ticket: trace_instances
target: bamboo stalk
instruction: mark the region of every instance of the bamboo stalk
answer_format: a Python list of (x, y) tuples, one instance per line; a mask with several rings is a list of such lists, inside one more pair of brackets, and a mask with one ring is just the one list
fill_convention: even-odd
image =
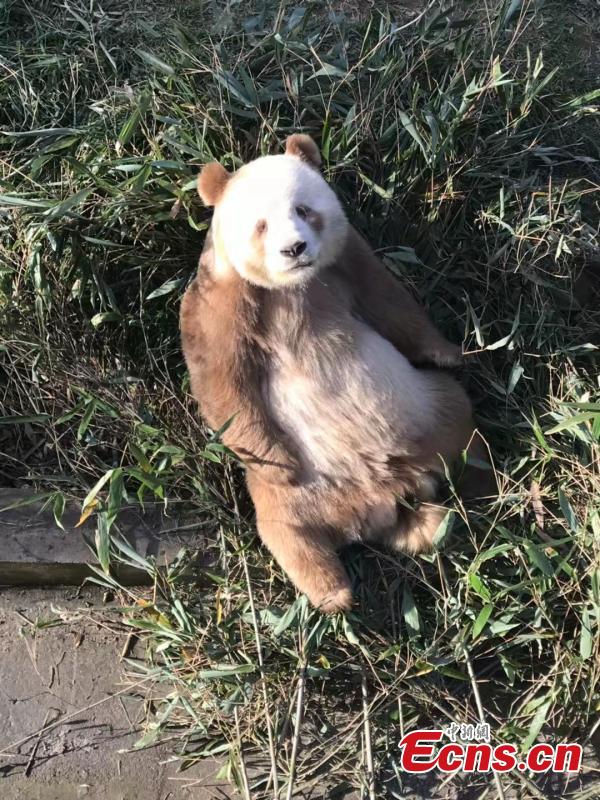
[(279, 785), (272, 723), (269, 713), (268, 695), (264, 667), (261, 642), (249, 571), (246, 556), (242, 550), (242, 558), (244, 570), (248, 591), (249, 600), (253, 622), (257, 652), (257, 656), (265, 708), (265, 714), (267, 729), (271, 767), (270, 777), (273, 782), (273, 794), (274, 800), (278, 800), (279, 794)]

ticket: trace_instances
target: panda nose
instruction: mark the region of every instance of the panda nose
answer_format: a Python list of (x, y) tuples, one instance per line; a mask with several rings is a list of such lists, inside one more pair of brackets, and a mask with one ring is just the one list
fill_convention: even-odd
[(290, 257), (297, 257), (302, 254), (305, 250), (307, 245), (305, 241), (298, 241), (288, 247), (280, 250), (281, 254)]

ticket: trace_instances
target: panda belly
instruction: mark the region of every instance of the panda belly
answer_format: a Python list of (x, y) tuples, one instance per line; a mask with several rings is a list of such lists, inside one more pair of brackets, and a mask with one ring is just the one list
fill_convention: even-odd
[(389, 456), (402, 456), (414, 450), (414, 445), (433, 425), (435, 410), (430, 376), (416, 368), (383, 337), (363, 323), (355, 321), (351, 345), (346, 342), (337, 346), (330, 341), (324, 343), (309, 357), (295, 358), (289, 348), (282, 344), (267, 382), (268, 403), (274, 420), (294, 441), (310, 479), (369, 484), (389, 476)]

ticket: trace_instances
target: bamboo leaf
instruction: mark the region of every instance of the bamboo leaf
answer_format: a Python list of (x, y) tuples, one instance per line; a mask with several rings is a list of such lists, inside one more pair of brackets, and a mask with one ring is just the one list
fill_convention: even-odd
[(484, 606), (479, 613), (473, 625), (472, 632), (472, 639), (474, 640), (478, 638), (488, 621), (493, 609), (493, 604), (489, 603)]

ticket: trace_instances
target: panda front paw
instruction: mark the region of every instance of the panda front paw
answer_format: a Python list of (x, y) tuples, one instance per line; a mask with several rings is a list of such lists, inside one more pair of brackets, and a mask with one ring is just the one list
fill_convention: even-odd
[(464, 357), (462, 351), (462, 347), (448, 343), (445, 343), (444, 347), (436, 349), (432, 354), (433, 362), (440, 367), (456, 367), (462, 365), (464, 361)]
[(464, 363), (464, 359), (461, 347), (442, 340), (434, 344), (424, 348), (417, 359), (417, 363), (422, 364), (432, 364), (438, 367), (443, 368), (458, 367)]

